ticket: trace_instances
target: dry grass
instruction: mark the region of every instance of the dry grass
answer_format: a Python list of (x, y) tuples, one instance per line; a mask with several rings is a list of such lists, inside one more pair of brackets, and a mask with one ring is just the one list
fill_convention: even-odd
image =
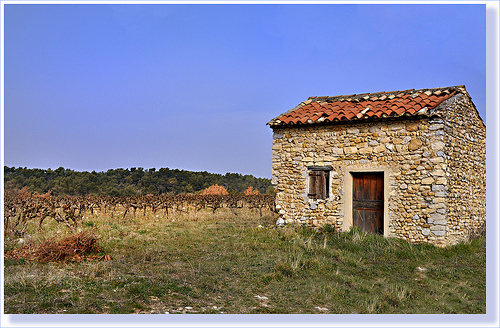
[[(98, 255), (111, 255), (111, 261), (81, 261), (43, 262), (19, 257), (5, 259), (5, 313), (328, 313), (485, 313), (485, 242), (482, 238), (444, 249), (426, 245), (412, 245), (405, 241), (364, 234), (358, 231), (339, 233), (290, 227), (278, 228), (274, 226), (275, 218), (271, 212), (260, 217), (258, 211), (238, 210), (235, 215), (228, 209), (220, 209), (215, 212), (170, 213), (168, 218), (148, 212), (135, 218), (113, 218), (102, 213), (85, 217), (81, 229), (94, 231), (97, 243), (84, 238), (84, 245), (95, 244), (102, 248)], [(27, 227), (31, 238), (23, 242), (33, 248), (47, 240), (58, 241), (65, 245), (77, 245), (75, 238), (52, 222), (46, 222), (41, 233), (36, 233), (36, 227)], [(4, 245), (7, 253), (21, 250), (18, 237), (6, 236)]]

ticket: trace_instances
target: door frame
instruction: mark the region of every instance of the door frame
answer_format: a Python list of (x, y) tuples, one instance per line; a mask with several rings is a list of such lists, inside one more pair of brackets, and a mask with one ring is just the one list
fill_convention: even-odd
[(344, 172), (344, 181), (343, 188), (345, 200), (344, 203), (344, 218), (342, 226), (342, 230), (347, 231), (353, 226), (353, 180), (352, 173), (383, 173), (383, 186), (384, 190), (383, 209), (383, 229), (384, 233), (383, 236), (389, 236), (388, 204), (389, 200), (389, 168), (379, 168), (346, 168)]

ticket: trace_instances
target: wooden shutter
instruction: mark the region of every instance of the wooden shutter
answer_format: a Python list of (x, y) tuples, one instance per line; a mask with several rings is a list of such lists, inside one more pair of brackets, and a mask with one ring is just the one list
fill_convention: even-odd
[(320, 192), (319, 187), (321, 184), (321, 171), (310, 171), (309, 174), (309, 192), (308, 196), (315, 199), (319, 198), (319, 196)]
[(329, 171), (325, 170), (309, 170), (309, 188), (308, 197), (315, 199), (324, 199), (328, 198), (329, 182), (328, 184)]

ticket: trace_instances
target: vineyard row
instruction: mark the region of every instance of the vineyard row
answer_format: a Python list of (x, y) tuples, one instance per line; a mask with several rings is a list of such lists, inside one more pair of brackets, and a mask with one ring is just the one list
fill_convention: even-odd
[(37, 195), (25, 194), (14, 197), (6, 195), (4, 201), (4, 225), (5, 231), (10, 231), (16, 235), (21, 236), (25, 234), (28, 223), (38, 221), (38, 228), (41, 229), (44, 219), (52, 219), (67, 226), (72, 232), (81, 223), (85, 214), (95, 214), (97, 210), (104, 214), (109, 213), (113, 218), (118, 207), (124, 210), (123, 219), (129, 214), (135, 219), (137, 210), (143, 210), (144, 216), (148, 208), (155, 214), (159, 212), (168, 218), (169, 212), (178, 211), (182, 212), (197, 211), (208, 208), (214, 212), (221, 208), (228, 208), (233, 210), (241, 208), (258, 209), (261, 216), (264, 209), (275, 211), (275, 195), (241, 195), (237, 194), (225, 195), (192, 195), (194, 194), (124, 197), (102, 196), (56, 197), (48, 195)]

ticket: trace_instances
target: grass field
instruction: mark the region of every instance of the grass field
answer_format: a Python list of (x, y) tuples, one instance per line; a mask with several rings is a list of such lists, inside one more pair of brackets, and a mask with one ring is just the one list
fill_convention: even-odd
[[(125, 220), (99, 214), (86, 217), (79, 229), (95, 231), (103, 250), (96, 255), (110, 255), (112, 260), (44, 263), (26, 259), (6, 258), (4, 262), (5, 313), (208, 313), (312, 313), (486, 313), (486, 251), (484, 237), (446, 248), (413, 244), (401, 240), (365, 234), (355, 229), (342, 234), (325, 229), (316, 232), (300, 227), (276, 228), (273, 213), (264, 212), (263, 218), (257, 212), (243, 209), (235, 214), (222, 208), (214, 214), (207, 211), (171, 216), (167, 219), (149, 213)], [(29, 226), (30, 237), (23, 242), (37, 245), (48, 238), (68, 236), (67, 228), (48, 221), (41, 232), (36, 232), (34, 226)], [(7, 234), (4, 239), (5, 252), (20, 248), (19, 238)]]

